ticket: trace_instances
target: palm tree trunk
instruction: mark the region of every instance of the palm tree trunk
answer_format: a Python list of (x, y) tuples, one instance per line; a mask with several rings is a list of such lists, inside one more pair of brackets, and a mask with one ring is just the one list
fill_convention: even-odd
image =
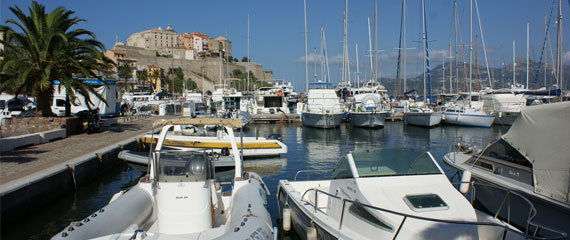
[(48, 117), (53, 115), (51, 110), (52, 96), (52, 91), (43, 91), (38, 94), (36, 116), (40, 115), (38, 116)]

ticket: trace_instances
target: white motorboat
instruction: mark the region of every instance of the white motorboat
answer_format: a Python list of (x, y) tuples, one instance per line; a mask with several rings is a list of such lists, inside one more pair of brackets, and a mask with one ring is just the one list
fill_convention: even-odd
[[(526, 107), (522, 109), (522, 115), (517, 119), (508, 132), (479, 152), (475, 151), (467, 152), (461, 151), (448, 153), (443, 159), (446, 164), (459, 171), (469, 171), (475, 180), (496, 185), (507, 188), (522, 194), (532, 201), (538, 211), (535, 220), (561, 230), (570, 233), (570, 178), (569, 174), (570, 168), (570, 102), (563, 102), (550, 104)], [(495, 210), (499, 208), (500, 203), (495, 200), (504, 194), (488, 188), (480, 188), (476, 190), (481, 203), (486, 209)], [(527, 226), (524, 220), (528, 211), (512, 211), (508, 217), (508, 212), (504, 211), (499, 215), (505, 218), (509, 217), (513, 223), (523, 227)], [(512, 204), (517, 205), (525, 204), (519, 198), (512, 199)]]
[[(165, 147), (175, 149), (191, 151), (201, 151), (209, 149), (219, 153), (225, 149), (230, 149), (230, 154), (234, 154), (231, 145), (232, 137), (230, 137), (229, 133), (223, 129), (218, 129), (215, 136), (201, 135), (196, 135), (192, 133), (188, 133), (185, 129), (177, 129), (175, 128), (172, 134), (167, 135), (164, 143)], [(287, 145), (277, 139), (273, 139), (268, 137), (243, 137), (243, 157), (258, 157), (279, 156), (288, 152)], [(152, 141), (155, 145), (158, 140), (158, 136), (151, 134), (147, 134), (141, 137), (142, 144), (150, 145)], [(241, 138), (233, 139), (239, 142)], [(204, 118), (197, 118), (197, 120), (201, 120)]]
[(433, 111), (433, 109), (425, 107), (427, 108), (411, 108), (406, 112), (404, 114), (404, 120), (406, 124), (427, 127), (431, 127), (436, 126), (440, 124), (442, 119), (442, 113)]
[(280, 180), (277, 196), (284, 231), (294, 229), (303, 239), (520, 239), (531, 236), (521, 232), (514, 227), (490, 215), (474, 209), (466, 197), (454, 188), (430, 153), (408, 149), (380, 149), (371, 151), (351, 152), (339, 160), (332, 171), (332, 180), (291, 181)]
[(261, 87), (255, 91), (254, 104), (251, 106), (250, 113), (257, 114), (284, 114), (289, 112), (287, 100), (286, 99), (284, 90), (282, 86), (271, 86), (269, 87)]
[(484, 111), (484, 103), (481, 99), (481, 93), (474, 94), (468, 93), (461, 93), (458, 99), (449, 107), (445, 109), (442, 119), (447, 124), (466, 126), (479, 127), (490, 127), (495, 120), (496, 116), (488, 112)]
[(349, 113), (349, 121), (352, 126), (372, 128), (383, 127), (385, 122), (385, 119), (388, 113), (385, 109), (390, 108), (386, 105), (387, 95), (386, 90), (384, 86), (373, 80), (370, 80), (364, 87), (355, 89), (353, 90), (354, 102)]
[[(235, 172), (231, 183), (219, 182), (214, 173), (211, 160), (205, 155), (188, 152), (164, 151), (163, 145), (171, 127), (178, 124), (193, 125), (204, 123), (193, 119), (178, 119), (166, 121), (156, 121), (153, 126), (162, 127), (161, 136), (153, 155), (148, 174), (133, 187), (127, 191), (117, 193), (111, 200), (109, 204), (81, 221), (72, 223), (62, 231), (54, 236), (53, 239), (222, 239), (273, 239), (275, 232), (272, 226), (270, 215), (266, 208), (266, 196), (269, 192), (259, 175), (249, 172), (244, 174), (241, 158), (234, 154)], [(232, 119), (211, 119), (208, 124), (223, 124), (234, 140), (232, 127), (241, 126), (241, 121)], [(234, 152), (238, 152), (236, 142), (232, 139), (231, 144)]]
[(484, 102), (485, 109), (488, 109), (487, 112), (492, 112), (496, 113), (494, 124), (505, 125), (512, 125), (514, 122), (520, 115), (521, 110), (526, 106), (526, 98), (525, 94), (517, 94), (515, 88), (507, 89), (489, 90), (489, 93), (481, 96)]
[(302, 112), (301, 119), (304, 126), (327, 129), (339, 127), (344, 113), (344, 109), (334, 89), (329, 89), (324, 88), (320, 89), (309, 89), (306, 103)]
[[(151, 160), (151, 155), (147, 152), (140, 152), (128, 150), (123, 150), (118, 153), (118, 158), (124, 161), (132, 168), (138, 171), (145, 173), (148, 171), (148, 165)], [(229, 151), (226, 153), (218, 153), (211, 151), (204, 151), (200, 152), (194, 152), (200, 154), (206, 154), (212, 160), (214, 168), (218, 168), (233, 167), (235, 163), (233, 157), (229, 155)]]

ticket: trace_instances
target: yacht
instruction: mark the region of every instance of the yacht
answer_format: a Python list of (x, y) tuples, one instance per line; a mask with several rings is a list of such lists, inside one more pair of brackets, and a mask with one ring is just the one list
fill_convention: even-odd
[(432, 127), (436, 126), (440, 124), (442, 119), (442, 113), (434, 111), (433, 109), (427, 106), (421, 107), (410, 107), (404, 114), (404, 120), (406, 124), (415, 125), (415, 126)]
[(283, 87), (279, 86), (272, 86), (268, 87), (263, 87), (259, 88), (255, 91), (254, 102), (251, 109), (250, 108), (250, 113), (255, 114), (270, 114), (289, 113), (288, 103), (285, 97), (285, 93)]
[(454, 104), (450, 107), (446, 108), (443, 114), (443, 121), (447, 124), (459, 125), (463, 126), (482, 127), (490, 127), (495, 120), (495, 115), (485, 112), (483, 106), (483, 102), (480, 97), (480, 94), (461, 94)]
[[(278, 206), (282, 219), (282, 227), (284, 231), (293, 230), (304, 239), (520, 239), (533, 237), (490, 215), (474, 209), (466, 197), (451, 184), (434, 158), (429, 152), (409, 149), (388, 148), (374, 150), (350, 152), (338, 161), (332, 171), (332, 180), (313, 180), (297, 181), (280, 180), (277, 192)], [(310, 170), (298, 174), (311, 174)]]
[(375, 128), (384, 126), (386, 116), (389, 112), (385, 110), (389, 108), (386, 103), (387, 97), (387, 93), (385, 87), (376, 81), (372, 80), (368, 82), (364, 87), (353, 89), (353, 103), (349, 112), (349, 121), (352, 126), (359, 127)]
[[(128, 190), (115, 194), (107, 205), (80, 221), (72, 223), (51, 239), (226, 239), (273, 239), (275, 233), (267, 207), (266, 197), (269, 193), (261, 177), (257, 173), (243, 171), (242, 162), (239, 155), (234, 155), (234, 174), (230, 176), (230, 182), (222, 181), (213, 169), (212, 162), (207, 155), (192, 152), (168, 151), (162, 148), (170, 129), (175, 125), (196, 125), (205, 123), (223, 125), (233, 138), (233, 128), (243, 124), (237, 119), (214, 119), (204, 120), (187, 118), (164, 121), (157, 121), (152, 125), (162, 128), (160, 139), (153, 153), (148, 172), (137, 184)], [(232, 140), (232, 148), (237, 152), (237, 143)]]
[(484, 102), (484, 107), (488, 112), (492, 112), (496, 113), (494, 124), (505, 125), (512, 125), (514, 122), (520, 115), (522, 108), (526, 106), (526, 102), (527, 100), (525, 94), (517, 94), (514, 89), (507, 89), (487, 90), (487, 94), (481, 95)]
[(327, 129), (339, 127), (342, 118), (344, 114), (344, 107), (334, 89), (327, 89), (328, 83), (312, 83), (311, 86), (315, 86), (315, 88), (309, 89), (306, 103), (301, 115), (301, 120), (304, 126)]
[[(464, 145), (459, 145), (462, 151), (451, 152), (445, 155), (443, 159), (445, 163), (460, 172), (466, 172), (478, 181), (500, 186), (522, 194), (533, 203), (537, 211), (536, 220), (566, 232), (570, 233), (570, 174), (570, 102), (563, 102), (543, 105), (524, 107), (520, 116), (506, 133), (480, 151)], [(477, 194), (483, 207), (487, 209), (498, 209), (500, 204), (496, 199), (505, 193), (499, 193), (490, 188), (478, 188)], [(518, 225), (526, 228), (525, 216), (529, 211), (512, 211), (510, 217), (511, 221)], [(521, 199), (515, 198), (513, 204), (518, 205), (525, 204)], [(504, 211), (499, 216), (508, 217), (508, 212)], [(545, 229), (529, 229), (540, 233)]]

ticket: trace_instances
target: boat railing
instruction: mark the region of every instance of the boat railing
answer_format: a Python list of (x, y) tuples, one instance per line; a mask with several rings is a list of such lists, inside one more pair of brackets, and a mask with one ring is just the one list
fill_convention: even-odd
[[(314, 209), (313, 213), (315, 214), (319, 212), (323, 214), (328, 215), (326, 212), (322, 211), (318, 204), (319, 203), (318, 198), (319, 194), (324, 194), (330, 198), (338, 200), (342, 202), (342, 206), (340, 210), (340, 218), (338, 228), (339, 233), (342, 228), (347, 203), (351, 204), (355, 204), (365, 208), (371, 209), (391, 214), (402, 216), (403, 218), (398, 227), (393, 239), (396, 239), (402, 227), (405, 223), (407, 218), (440, 223), (469, 225), (498, 227), (503, 229), (503, 239), (505, 239), (507, 232), (510, 232), (518, 235), (526, 239), (563, 239), (567, 237), (567, 234), (558, 230), (548, 227), (540, 225), (531, 221), (528, 222), (537, 228), (534, 234), (538, 233), (539, 227), (545, 229), (555, 234), (557, 236), (545, 236), (547, 237), (531, 235), (527, 232), (522, 232), (508, 224), (502, 224), (495, 222), (478, 222), (457, 220), (441, 219), (432, 218), (408, 214), (374, 206), (334, 195), (317, 188), (310, 188), (302, 194), (301, 199), (304, 199), (306, 194), (310, 192), (314, 192), (314, 201), (308, 200), (305, 202)], [(532, 207), (530, 218), (531, 220), (536, 214), (536, 210), (532, 204), (527, 199), (527, 201)], [(512, 192), (512, 194), (519, 195), (519, 194)], [(503, 200), (503, 205), (506, 200)]]
[[(525, 233), (530, 234), (531, 227), (535, 228), (532, 234), (535, 237), (539, 230), (544, 229), (555, 235), (560, 235), (559, 237), (547, 238), (550, 239), (559, 239), (567, 237), (567, 233), (551, 227), (547, 226), (534, 222), (534, 219), (538, 212), (532, 202), (522, 194), (510, 189), (495, 185), (481, 182), (470, 181), (472, 182), (452, 182), (453, 185), (458, 185), (464, 183), (468, 183), (470, 186), (470, 193), (466, 196), (470, 196), (470, 201), (472, 205), (476, 199), (476, 190), (477, 186), (484, 187), (492, 188), (501, 191), (505, 192), (505, 197), (501, 200), (501, 204), (496, 211), (493, 216), (494, 218), (498, 218), (500, 213), (506, 206), (508, 210), (506, 218), (507, 224), (511, 224), (511, 210), (511, 200), (513, 196), (518, 198), (528, 205), (529, 211), (528, 217), (526, 221)], [(486, 209), (490, 211), (490, 209)]]
[(294, 177), (294, 181), (298, 181), (297, 180), (298, 175), (305, 173), (309, 173), (326, 172), (331, 172), (331, 170), (330, 169), (326, 170), (323, 170), (314, 169), (310, 170), (301, 170), (296, 173)]
[(331, 105), (329, 104), (319, 104), (310, 104), (310, 107), (307, 103), (307, 108), (308, 112), (321, 112), (330, 111), (330, 113), (342, 113), (344, 109), (344, 105), (339, 103)]

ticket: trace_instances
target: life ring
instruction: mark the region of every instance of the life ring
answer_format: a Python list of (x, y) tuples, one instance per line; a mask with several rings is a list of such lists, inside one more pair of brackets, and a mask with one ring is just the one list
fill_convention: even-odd
[(277, 96), (282, 96), (283, 94), (284, 93), (280, 90), (278, 91), (277, 92)]

